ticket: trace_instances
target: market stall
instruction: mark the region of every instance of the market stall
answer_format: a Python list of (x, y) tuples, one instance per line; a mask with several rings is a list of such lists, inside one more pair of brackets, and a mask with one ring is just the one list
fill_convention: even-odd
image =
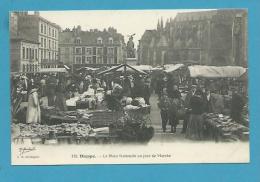
[(249, 129), (248, 127), (233, 121), (230, 116), (228, 116), (220, 114), (209, 113), (204, 115), (204, 118), (206, 130), (206, 137), (213, 139), (216, 141), (235, 141), (239, 140), (246, 141), (249, 139)]
[[(249, 134), (249, 129), (248, 110), (246, 104), (244, 107), (245, 109), (242, 114), (243, 118), (241, 120), (237, 120), (231, 117), (232, 115), (232, 103), (234, 100), (238, 103), (244, 101), (241, 94), (241, 84), (238, 84), (240, 78), (247, 73), (247, 69), (242, 67), (236, 66), (224, 66), (220, 67), (212, 66), (207, 66), (195, 65), (193, 66), (188, 66), (188, 69), (190, 78), (196, 80), (200, 88), (205, 90), (205, 89), (210, 91), (212, 113), (204, 114), (204, 120), (206, 136), (215, 140), (216, 141), (222, 140), (226, 141), (235, 140), (248, 140)], [(234, 90), (236, 94), (234, 99)]]
[(236, 66), (223, 66), (219, 67), (215, 66), (207, 66), (196, 65), (192, 66), (188, 66), (190, 77), (197, 78), (237, 78), (244, 74), (245, 73), (247, 69), (242, 67)]
[(133, 72), (133, 71), (143, 75), (146, 75), (147, 73), (143, 71), (138, 68), (136, 68), (127, 64), (120, 64), (122, 65), (114, 66), (106, 70), (99, 73), (97, 74), (99, 75), (103, 75), (109, 73), (115, 72), (117, 71), (126, 73), (128, 71)]
[[(133, 103), (128, 101), (131, 98), (122, 97), (122, 86), (114, 84), (113, 89), (105, 91), (100, 84), (94, 85), (93, 78), (87, 90), (82, 93), (73, 93), (73, 96), (68, 98), (65, 103), (68, 109), (64, 110), (60, 110), (55, 106), (47, 106), (41, 105), (41, 123), (28, 124), (22, 123), (19, 119), (14, 122), (13, 123), (12, 127), (15, 132), (13, 140), (15, 142), (22, 143), (26, 141), (31, 143), (54, 144), (65, 142), (66, 143), (81, 143), (96, 142), (100, 141), (105, 142), (123, 141), (132, 142), (147, 142), (153, 137), (153, 129), (149, 124), (149, 113), (150, 107), (146, 105), (143, 98), (134, 98)], [(128, 65), (124, 65), (116, 68), (132, 69), (138, 73), (143, 74), (147, 74)], [(63, 69), (59, 68), (57, 73), (63, 73)], [(25, 107), (24, 113), (26, 113), (26, 109)]]
[(39, 72), (42, 73), (67, 73), (67, 72), (66, 68), (41, 68)]

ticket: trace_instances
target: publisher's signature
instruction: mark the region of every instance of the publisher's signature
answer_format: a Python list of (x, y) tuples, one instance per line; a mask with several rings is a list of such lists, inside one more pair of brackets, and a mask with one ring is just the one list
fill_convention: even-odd
[(19, 150), (19, 155), (21, 156), (25, 154), (36, 150), (36, 148), (34, 147), (20, 147)]

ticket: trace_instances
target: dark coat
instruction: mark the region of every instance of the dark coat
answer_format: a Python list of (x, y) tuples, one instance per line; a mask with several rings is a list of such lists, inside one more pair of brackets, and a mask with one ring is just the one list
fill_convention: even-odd
[(213, 113), (214, 111), (214, 110), (213, 107), (214, 109), (213, 99), (211, 95), (209, 100), (208, 101), (206, 94), (203, 98), (204, 102), (204, 111), (207, 113)]
[(190, 106), (192, 110), (191, 109), (191, 114), (202, 114), (204, 111), (204, 105), (203, 98), (201, 98), (197, 96), (192, 96), (190, 100)]
[(242, 96), (241, 96), (237, 94), (233, 94), (231, 101), (231, 115), (232, 119), (238, 122), (242, 121), (241, 120), (241, 116), (243, 108), (245, 104), (244, 100), (243, 100)]

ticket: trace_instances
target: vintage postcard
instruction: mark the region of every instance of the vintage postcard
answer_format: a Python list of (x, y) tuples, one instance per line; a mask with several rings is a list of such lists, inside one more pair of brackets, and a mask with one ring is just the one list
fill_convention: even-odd
[(12, 113), (11, 130), (12, 165), (97, 164), (143, 164), (168, 163), (250, 163), (248, 92), (248, 29), (248, 13), (246, 9), (173, 9), (171, 10), (104, 10), (58, 11), (13, 11), (9, 12), (10, 49), (11, 115)]

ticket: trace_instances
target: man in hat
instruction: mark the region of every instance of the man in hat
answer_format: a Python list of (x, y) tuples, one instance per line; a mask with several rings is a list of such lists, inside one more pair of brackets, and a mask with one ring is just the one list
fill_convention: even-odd
[(166, 126), (169, 120), (168, 114), (169, 114), (170, 102), (170, 98), (169, 98), (165, 87), (162, 92), (161, 97), (159, 97), (159, 101), (158, 106), (160, 109), (161, 118), (162, 122), (162, 126), (163, 132), (166, 132)]

